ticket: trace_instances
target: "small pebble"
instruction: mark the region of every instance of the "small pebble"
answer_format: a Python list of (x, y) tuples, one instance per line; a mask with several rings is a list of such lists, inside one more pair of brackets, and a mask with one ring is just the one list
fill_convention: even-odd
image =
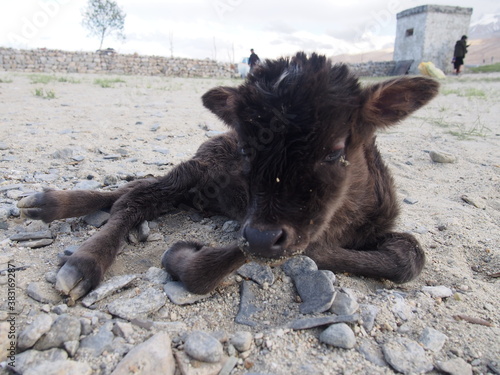
[(210, 335), (204, 332), (200, 331), (194, 331), (189, 334), (185, 342), (184, 348), (187, 354), (191, 357), (197, 360), (204, 362), (215, 363), (220, 361), (222, 357), (223, 353), (223, 348), (220, 342), (216, 339)]
[(337, 347), (348, 349), (353, 348), (356, 344), (356, 339), (353, 331), (347, 324), (343, 323), (340, 323), (332, 325), (320, 334), (319, 341)]

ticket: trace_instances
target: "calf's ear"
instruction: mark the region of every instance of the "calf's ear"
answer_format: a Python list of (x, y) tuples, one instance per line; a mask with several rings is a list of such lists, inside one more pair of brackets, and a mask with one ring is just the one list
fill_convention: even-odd
[(363, 123), (377, 128), (391, 126), (409, 115), (426, 104), (437, 95), (439, 88), (439, 83), (433, 79), (422, 77), (401, 77), (376, 84), (365, 88), (363, 92), (365, 96), (364, 104), (362, 109)]
[(203, 105), (228, 125), (233, 126), (236, 119), (235, 111), (236, 109), (236, 100), (238, 93), (237, 89), (232, 87), (217, 87), (206, 92), (202, 97)]

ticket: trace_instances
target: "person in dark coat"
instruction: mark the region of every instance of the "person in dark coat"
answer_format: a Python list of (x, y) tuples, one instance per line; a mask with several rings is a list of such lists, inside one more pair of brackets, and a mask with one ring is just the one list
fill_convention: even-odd
[(250, 72), (252, 72), (254, 67), (260, 62), (260, 58), (258, 56), (254, 51), (254, 49), (251, 49), (251, 54), (249, 58), (249, 63), (248, 61), (250, 68)]
[(460, 72), (461, 67), (464, 63), (464, 58), (467, 52), (468, 45), (466, 43), (467, 39), (467, 35), (463, 35), (461, 39), (456, 42), (454, 50), (453, 64), (454, 64), (455, 73), (457, 76)]

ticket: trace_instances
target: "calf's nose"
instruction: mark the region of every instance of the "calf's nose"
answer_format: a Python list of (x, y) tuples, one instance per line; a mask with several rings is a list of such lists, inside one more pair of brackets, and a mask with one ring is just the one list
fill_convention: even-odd
[(278, 258), (282, 256), (284, 251), (282, 246), (285, 236), (284, 230), (280, 228), (268, 230), (268, 229), (261, 230), (248, 225), (244, 227), (242, 234), (248, 245), (247, 250), (252, 254), (260, 257), (271, 258)]

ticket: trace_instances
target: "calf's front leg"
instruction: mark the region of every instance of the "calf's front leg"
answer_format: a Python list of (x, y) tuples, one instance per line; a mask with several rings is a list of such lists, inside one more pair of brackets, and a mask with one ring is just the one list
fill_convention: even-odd
[(187, 191), (194, 186), (202, 177), (202, 170), (196, 161), (192, 160), (179, 165), (163, 178), (148, 180), (124, 194), (113, 204), (108, 222), (93, 236), (84, 242), (78, 250), (70, 256), (63, 259), (63, 264), (57, 275), (56, 282), (56, 287), (62, 294), (69, 295), (72, 300), (77, 300), (99, 284), (105, 273), (112, 263), (130, 231), (145, 220), (151, 220), (157, 217), (170, 205), (174, 205), (182, 199)]
[(97, 211), (103, 209), (109, 209), (122, 196), (132, 190), (142, 185), (146, 185), (156, 179), (146, 179), (133, 181), (113, 191), (106, 192), (87, 190), (59, 190), (47, 189), (43, 192), (36, 193), (23, 198), (17, 203), (22, 217), (37, 220), (41, 220), (47, 223), (60, 219), (66, 218), (83, 216)]
[(188, 291), (197, 294), (205, 294), (211, 291), (217, 287), (225, 277), (243, 265), (246, 261), (246, 257), (237, 244), (226, 247), (216, 248), (208, 247), (196, 242), (177, 242), (162, 255), (162, 266), (176, 279), (182, 281)]
[(374, 278), (383, 278), (388, 279), (397, 283), (404, 283), (410, 281), (418, 276), (421, 272), (425, 263), (425, 254), (415, 237), (407, 233), (390, 232), (378, 238), (376, 243), (366, 249), (359, 250), (347, 249), (337, 246), (330, 248), (323, 248), (315, 247), (306, 252), (317, 264), (320, 269), (326, 269), (336, 272), (346, 272), (358, 275)]

